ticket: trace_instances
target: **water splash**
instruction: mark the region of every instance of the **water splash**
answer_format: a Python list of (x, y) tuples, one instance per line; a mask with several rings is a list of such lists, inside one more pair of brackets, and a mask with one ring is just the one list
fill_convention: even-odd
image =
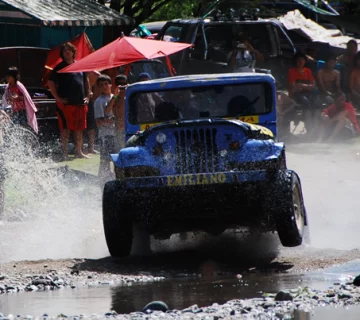
[(2, 238), (0, 245), (0, 262), (10, 261), (69, 258), (84, 258), (88, 257), (95, 258), (108, 255), (103, 233), (101, 211), (101, 191), (99, 186), (87, 179), (80, 179), (65, 168), (58, 165), (50, 159), (37, 157), (34, 152), (25, 152), (21, 141), (14, 141), (5, 153), (5, 165), (7, 172), (7, 177), (5, 185), (5, 209), (3, 221), (0, 225), (0, 231)]

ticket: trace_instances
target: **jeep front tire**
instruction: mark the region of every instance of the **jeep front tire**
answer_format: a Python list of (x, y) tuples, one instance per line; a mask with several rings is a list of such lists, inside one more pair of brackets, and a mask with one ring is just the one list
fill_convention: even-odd
[(306, 221), (306, 214), (300, 181), (296, 173), (291, 170), (279, 170), (275, 183), (275, 201), (273, 202), (275, 205), (272, 209), (274, 216), (275, 214), (276, 228), (282, 245), (286, 247), (294, 247), (302, 244)]
[(124, 257), (129, 255), (132, 247), (133, 229), (133, 224), (131, 216), (127, 214), (124, 202), (125, 194), (124, 189), (119, 181), (110, 181), (105, 184), (103, 194), (103, 224), (107, 246), (111, 256), (115, 258)]

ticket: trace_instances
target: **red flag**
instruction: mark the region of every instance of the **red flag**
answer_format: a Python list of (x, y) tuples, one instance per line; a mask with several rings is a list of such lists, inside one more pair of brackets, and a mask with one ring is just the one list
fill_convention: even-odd
[[(65, 41), (72, 43), (76, 48), (76, 60), (80, 60), (94, 51), (95, 51), (88, 37), (84, 31), (83, 33), (78, 35), (70, 41)], [(51, 72), (56, 65), (62, 61), (60, 57), (60, 50), (62, 43), (49, 51), (45, 65), (45, 72), (43, 76), (43, 83), (45, 87), (47, 84), (47, 80)]]

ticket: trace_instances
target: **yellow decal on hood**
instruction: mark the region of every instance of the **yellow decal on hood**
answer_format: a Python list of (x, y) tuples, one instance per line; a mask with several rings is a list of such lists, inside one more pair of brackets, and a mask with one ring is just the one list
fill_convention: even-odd
[(152, 123), (140, 124), (140, 131), (143, 131), (152, 127), (161, 123), (159, 122), (155, 123)]
[(206, 175), (206, 174), (193, 175), (191, 174), (175, 176), (168, 176), (167, 179), (167, 185), (170, 186), (179, 186), (198, 185), (217, 184), (221, 184), (226, 182), (226, 175), (223, 173), (220, 173), (216, 174), (210, 174)]
[(275, 137), (274, 136), (273, 132), (269, 129), (265, 127), (258, 125), (250, 124), (250, 128), (255, 131), (260, 131), (261, 134), (267, 135), (271, 137)]
[(251, 123), (259, 123), (259, 116), (241, 116), (243, 117), (239, 117), (238, 120), (240, 120), (244, 122)]

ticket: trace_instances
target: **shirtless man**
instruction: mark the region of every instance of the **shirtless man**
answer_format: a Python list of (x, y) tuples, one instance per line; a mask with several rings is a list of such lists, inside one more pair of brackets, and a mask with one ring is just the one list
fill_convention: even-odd
[(341, 92), (340, 77), (340, 72), (334, 69), (336, 64), (336, 56), (329, 56), (325, 61), (325, 65), (323, 69), (319, 70), (317, 74), (318, 87), (321, 95), (324, 98), (330, 97), (332, 99), (335, 93)]
[(125, 99), (126, 89), (128, 82), (127, 76), (123, 75), (117, 75), (115, 78), (115, 84), (116, 88), (113, 91), (114, 93), (111, 99), (105, 108), (105, 112), (108, 113), (113, 112), (115, 120), (115, 138), (114, 142), (115, 146), (115, 150), (119, 151), (124, 148), (126, 143), (125, 128)]
[(351, 73), (350, 78), (350, 92), (351, 100), (355, 107), (359, 109), (360, 107), (360, 52), (359, 52), (355, 55), (354, 60), (354, 67)]
[(350, 79), (351, 73), (354, 67), (354, 58), (358, 50), (358, 44), (356, 40), (354, 39), (350, 39), (347, 44), (345, 53), (337, 57), (337, 62), (344, 65), (345, 67), (342, 73), (343, 75), (343, 84), (345, 92), (348, 93), (350, 90)]

